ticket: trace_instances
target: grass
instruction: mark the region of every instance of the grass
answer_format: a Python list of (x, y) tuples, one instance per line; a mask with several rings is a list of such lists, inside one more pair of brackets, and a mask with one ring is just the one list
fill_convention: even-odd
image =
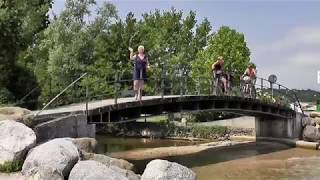
[(21, 171), (23, 163), (24, 162), (20, 160), (16, 160), (14, 161), (8, 161), (1, 165), (0, 166), (0, 172), (9, 173), (14, 172)]

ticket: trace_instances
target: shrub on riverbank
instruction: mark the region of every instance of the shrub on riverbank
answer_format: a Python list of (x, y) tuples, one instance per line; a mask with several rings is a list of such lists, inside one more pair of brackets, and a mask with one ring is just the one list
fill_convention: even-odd
[(174, 126), (176, 125), (170, 124), (169, 127), (168, 136), (173, 137), (189, 137), (198, 138), (213, 139), (217, 139), (220, 137), (224, 137), (228, 132), (228, 128), (223, 126), (199, 126), (195, 125), (188, 127)]
[(23, 163), (23, 161), (19, 160), (15, 160), (17, 161), (7, 162), (9, 161), (2, 163), (4, 164), (0, 165), (0, 172), (9, 173), (14, 172), (21, 171)]
[(223, 126), (216, 125), (210, 126), (205, 126), (197, 124), (193, 124), (189, 126), (180, 126), (173, 123), (164, 122), (160, 123), (154, 123), (146, 122), (148, 123), (140, 122), (133, 123), (121, 124), (107, 126), (99, 133), (106, 134), (114, 136), (135, 137), (141, 137), (164, 138), (168, 137), (185, 138), (198, 138), (219, 140), (223, 140), (227, 139), (232, 135), (247, 135), (251, 136), (254, 135), (254, 129), (250, 128), (235, 128)]

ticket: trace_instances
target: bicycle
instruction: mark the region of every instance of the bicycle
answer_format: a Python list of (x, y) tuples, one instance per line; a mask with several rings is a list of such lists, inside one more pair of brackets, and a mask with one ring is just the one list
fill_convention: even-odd
[[(222, 73), (222, 72), (218, 74), (214, 72), (213, 79), (214, 79), (213, 83), (214, 87), (214, 94), (217, 95), (225, 95), (227, 93), (228, 89), (229, 88), (225, 89), (224, 87), (224, 84), (222, 80), (223, 76), (224, 78), (226, 74)], [(227, 81), (227, 86), (228, 86), (228, 82)], [(227, 80), (227, 78), (225, 79)]]
[(242, 96), (250, 98), (256, 98), (255, 80), (256, 79), (251, 79), (250, 77), (246, 76), (243, 77), (241, 77), (240, 84), (240, 88), (242, 95)]

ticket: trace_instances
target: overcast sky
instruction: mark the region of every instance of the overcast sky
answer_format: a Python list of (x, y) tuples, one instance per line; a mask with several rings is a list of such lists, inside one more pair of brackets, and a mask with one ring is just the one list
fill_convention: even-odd
[[(124, 18), (131, 10), (137, 17), (141, 17), (141, 13), (152, 11), (156, 8), (162, 10), (167, 10), (172, 7), (187, 12), (191, 10), (196, 11), (198, 20), (201, 21), (204, 17), (208, 18), (215, 31), (224, 24), (244, 33), (251, 52), (251, 60), (257, 64), (258, 75), (262, 77), (266, 77), (271, 74), (276, 74), (279, 82), (291, 88), (320, 90), (320, 84), (317, 84), (317, 71), (320, 70), (320, 1), (296, 0), (287, 1), (283, 0), (276, 1), (252, 0), (216, 1), (202, 0), (184, 1), (146, 0), (142, 1), (126, 0), (110, 0), (117, 8), (120, 16)], [(57, 14), (63, 9), (65, 0), (55, 0), (53, 7), (53, 11)], [(96, 0), (98, 5), (101, 5), (104, 0)]]

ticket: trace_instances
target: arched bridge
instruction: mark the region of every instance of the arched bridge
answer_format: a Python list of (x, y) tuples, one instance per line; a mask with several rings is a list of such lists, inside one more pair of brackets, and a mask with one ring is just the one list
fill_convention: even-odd
[[(289, 107), (289, 103), (281, 103), (281, 97), (276, 101), (274, 97), (278, 95), (283, 98), (282, 94), (292, 98), (291, 102), (295, 108), (299, 101), (296, 95), (290, 95), (289, 89), (279, 84), (273, 84), (264, 79), (259, 78), (256, 87), (262, 94), (256, 98), (251, 98), (235, 95), (223, 96), (212, 95), (211, 91), (206, 94), (201, 94), (200, 89), (194, 96), (183, 92), (188, 92), (182, 89), (184, 86), (180, 82), (180, 95), (164, 95), (165, 89), (163, 79), (161, 82), (162, 91), (161, 95), (149, 96), (144, 96), (142, 101), (136, 101), (133, 97), (125, 98), (118, 98), (118, 93), (115, 93), (115, 98), (95, 100), (90, 100), (88, 93), (88, 86), (86, 89), (86, 98), (85, 102), (75, 103), (53, 108), (46, 108), (69, 88), (86, 75), (84, 74), (67, 87), (47, 104), (41, 111), (34, 112), (39, 123), (56, 118), (63, 117), (69, 115), (85, 115), (87, 124), (97, 124), (118, 123), (132, 121), (142, 117), (165, 114), (166, 113), (188, 112), (207, 111), (213, 111), (226, 112), (252, 116), (256, 117), (256, 130), (257, 136), (281, 137), (294, 138), (299, 138), (301, 134), (301, 115), (296, 113), (295, 109)], [(120, 92), (118, 88), (121, 81), (118, 80), (114, 83), (116, 92)], [(266, 92), (271, 94), (271, 102), (265, 100)], [(272, 88), (275, 85), (279, 88)], [(213, 85), (209, 83), (209, 88)], [(270, 86), (265, 86), (268, 82)], [(190, 92), (193, 90), (187, 90)]]
[(39, 118), (59, 117), (71, 114), (87, 114), (89, 123), (101, 124), (106, 123), (129, 121), (141, 117), (141, 115), (146, 116), (158, 115), (166, 113), (188, 112), (207, 111), (219, 111), (228, 112), (259, 117), (280, 118), (288, 119), (295, 117), (295, 111), (287, 107), (276, 104), (272, 104), (262, 103), (260, 100), (248, 98), (231, 96), (211, 96), (202, 95), (198, 96), (149, 96), (143, 97), (143, 101), (137, 101), (133, 98), (119, 98), (117, 104), (115, 104), (113, 99), (101, 100), (87, 103), (88, 109), (86, 109), (86, 103), (75, 104), (56, 108), (43, 111), (39, 116)]

